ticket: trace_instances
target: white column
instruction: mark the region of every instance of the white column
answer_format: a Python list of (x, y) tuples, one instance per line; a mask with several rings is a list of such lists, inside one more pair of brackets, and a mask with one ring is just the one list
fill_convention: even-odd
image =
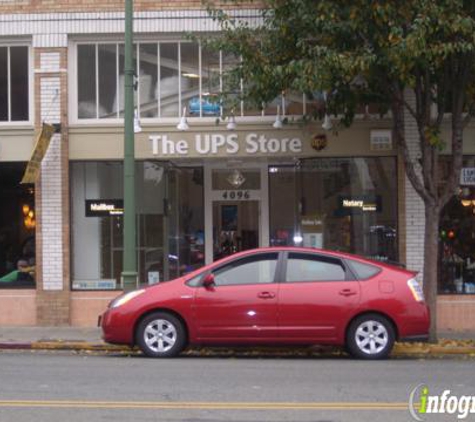
[[(405, 181), (406, 240), (406, 257), (407, 269), (419, 272), (418, 279), (423, 280), (424, 250), (425, 218), (424, 203), (406, 176)], [(421, 155), (419, 144), (417, 124), (411, 114), (405, 109), (404, 118), (404, 133), (411, 157), (414, 162), (418, 163), (418, 159)], [(406, 91), (405, 95), (407, 101), (415, 107), (415, 97), (413, 91)], [(417, 164), (417, 173), (421, 175), (421, 169), (419, 164)]]

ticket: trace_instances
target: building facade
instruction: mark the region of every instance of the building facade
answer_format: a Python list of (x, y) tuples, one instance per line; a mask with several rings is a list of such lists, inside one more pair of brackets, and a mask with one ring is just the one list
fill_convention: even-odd
[[(137, 260), (140, 284), (163, 282), (235, 251), (268, 245), (304, 245), (349, 251), (389, 262), (402, 262), (410, 269), (423, 270), (424, 207), (405, 176), (402, 160), (391, 138), (391, 119), (372, 115), (370, 109), (358, 117), (352, 128), (336, 132), (323, 130), (321, 121), (303, 125), (302, 118), (315, 104), (302, 93), (286, 93), (260, 108), (237, 99), (225, 105), (215, 100), (226, 85), (225, 70), (237, 59), (211, 50), (186, 34), (209, 35), (218, 30), (198, 1), (163, 2), (135, 1), (134, 38), (136, 149)], [(48, 1), (0, 1), (0, 242), (0, 325), (60, 325), (93, 326), (108, 302), (120, 292), (122, 260), (123, 136), (124, 15), (122, 2)], [(441, 260), (439, 326), (442, 330), (471, 329), (475, 311), (471, 256), (460, 236), (474, 219), (468, 183), (461, 198), (455, 197), (445, 212), (441, 229)], [(57, 128), (41, 166), (40, 177), (35, 185), (19, 184), (34, 146), (35, 136), (43, 121)], [(475, 133), (470, 127), (466, 132), (467, 175), (470, 171)], [(409, 140), (417, 140), (416, 128), (406, 116), (406, 135)], [(258, 16), (254, 8), (235, 11), (250, 21)]]

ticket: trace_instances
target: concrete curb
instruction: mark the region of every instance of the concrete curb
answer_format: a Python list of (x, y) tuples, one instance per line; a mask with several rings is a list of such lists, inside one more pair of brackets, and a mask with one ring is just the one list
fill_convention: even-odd
[[(107, 352), (130, 352), (134, 350), (126, 346), (112, 345), (102, 342), (98, 343), (83, 341), (66, 341), (59, 340), (55, 341), (17, 342), (0, 342), (0, 350), (65, 350)], [(436, 344), (426, 344), (396, 343), (391, 356), (394, 357), (432, 357), (452, 355), (475, 357), (475, 345), (447, 346)], [(341, 350), (330, 347), (306, 349), (279, 348), (275, 350), (271, 349), (252, 348), (243, 350), (239, 349), (238, 354), (257, 356), (287, 355), (291, 356), (296, 355), (312, 356), (337, 354), (341, 355)], [(192, 355), (201, 355), (206, 356), (221, 355), (232, 356), (237, 349), (228, 349), (210, 349), (191, 349), (185, 354)]]

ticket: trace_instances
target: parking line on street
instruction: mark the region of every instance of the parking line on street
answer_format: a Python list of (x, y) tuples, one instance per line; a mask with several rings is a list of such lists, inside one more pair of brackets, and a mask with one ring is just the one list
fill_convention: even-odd
[(0, 400), (0, 408), (12, 407), (21, 408), (32, 408), (36, 407), (47, 408), (93, 408), (102, 409), (106, 408), (111, 409), (162, 409), (179, 410), (188, 409), (197, 410), (201, 409), (206, 410), (320, 410), (408, 410), (408, 403), (396, 403), (344, 402), (301, 403), (295, 402), (282, 403), (276, 402), (169, 402), (99, 401), (43, 400)]

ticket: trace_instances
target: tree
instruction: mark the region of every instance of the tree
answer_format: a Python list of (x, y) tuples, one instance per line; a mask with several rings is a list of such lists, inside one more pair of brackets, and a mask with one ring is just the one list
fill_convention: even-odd
[[(260, 20), (252, 22), (233, 18), (226, 10), (209, 6), (209, 12), (219, 23), (222, 30), (221, 35), (213, 42), (216, 47), (242, 58), (240, 64), (231, 72), (235, 79), (248, 81), (244, 95), (258, 104), (271, 100), (282, 92), (297, 91), (318, 97), (317, 93), (325, 93), (326, 101), (320, 101), (312, 116), (320, 118), (327, 112), (339, 116), (342, 125), (350, 126), (359, 106), (366, 104), (377, 104), (381, 111), (389, 110), (392, 114), (394, 126), (393, 131), (398, 147), (404, 158), (406, 175), (425, 205), (424, 275), (424, 292), (432, 314), (430, 341), (436, 341), (437, 265), (440, 214), (443, 207), (457, 190), (462, 162), (462, 145), (464, 129), (474, 113), (475, 76), (475, 2), (459, 0), (386, 0), (369, 1), (365, 0), (269, 0), (261, 2)], [(404, 114), (412, 116), (416, 123), (420, 152), (417, 157), (411, 156), (404, 132)], [(439, 155), (443, 150), (451, 156), (451, 169), (448, 179), (441, 180)], [(451, 129), (451, 138), (447, 145), (441, 137), (441, 126), (449, 121)]]

